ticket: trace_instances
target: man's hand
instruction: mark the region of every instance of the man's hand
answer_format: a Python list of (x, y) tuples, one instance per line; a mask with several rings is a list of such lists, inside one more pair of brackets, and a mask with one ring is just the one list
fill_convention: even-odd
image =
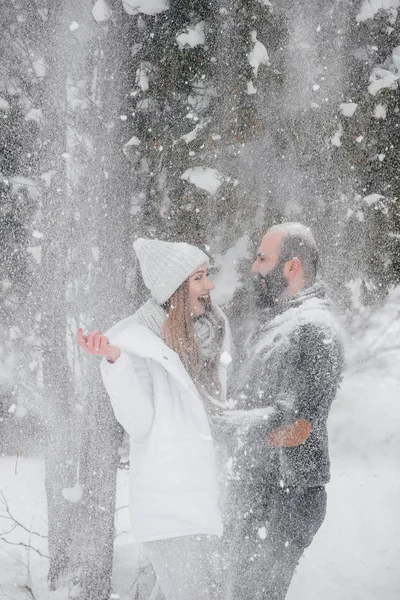
[(308, 438), (312, 430), (311, 424), (306, 419), (300, 419), (289, 425), (280, 427), (272, 431), (268, 438), (269, 444), (274, 447), (295, 447), (304, 443)]
[(108, 338), (101, 333), (101, 331), (95, 331), (84, 336), (82, 327), (78, 331), (77, 341), (81, 348), (90, 354), (105, 357), (110, 363), (114, 363), (119, 357), (121, 353), (120, 349), (116, 346), (110, 345)]

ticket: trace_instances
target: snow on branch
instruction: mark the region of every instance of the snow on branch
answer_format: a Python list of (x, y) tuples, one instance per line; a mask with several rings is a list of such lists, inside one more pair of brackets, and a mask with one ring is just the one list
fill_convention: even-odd
[(106, 1), (104, 0), (96, 0), (96, 1), (92, 9), (92, 15), (96, 22), (104, 22), (111, 18), (111, 11)]
[(380, 67), (374, 67), (369, 78), (370, 84), (368, 87), (368, 92), (374, 96), (383, 89), (387, 88), (392, 89), (397, 89), (398, 85), (398, 81), (400, 78), (400, 46), (397, 46), (392, 50), (391, 65), (389, 65), (389, 69)]
[(169, 4), (167, 0), (121, 0), (125, 11), (130, 15), (135, 15), (139, 13), (150, 15), (158, 14), (165, 11), (169, 9)]
[(388, 15), (390, 24), (393, 25), (396, 21), (398, 13), (398, 9), (400, 6), (400, 0), (364, 0), (358, 13), (356, 16), (356, 22), (364, 22), (367, 20), (372, 19), (381, 11), (385, 11)]
[(26, 189), (26, 190), (30, 197), (34, 200), (38, 198), (40, 183), (30, 178), (23, 176), (19, 175), (15, 175), (11, 177), (6, 177), (0, 173), (0, 182), (4, 183), (4, 185), (11, 187), (11, 192), (14, 194), (18, 193), (21, 189)]
[(397, 82), (400, 76), (386, 69), (379, 67), (375, 67), (372, 71), (369, 79), (370, 83), (368, 87), (368, 92), (374, 96), (383, 89), (388, 88), (393, 89), (397, 87)]

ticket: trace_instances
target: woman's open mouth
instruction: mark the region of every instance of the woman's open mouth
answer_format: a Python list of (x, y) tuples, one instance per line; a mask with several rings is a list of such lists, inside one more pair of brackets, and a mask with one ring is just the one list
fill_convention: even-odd
[(198, 297), (198, 299), (200, 303), (200, 305), (206, 307), (208, 304), (210, 299), (209, 294), (206, 295)]

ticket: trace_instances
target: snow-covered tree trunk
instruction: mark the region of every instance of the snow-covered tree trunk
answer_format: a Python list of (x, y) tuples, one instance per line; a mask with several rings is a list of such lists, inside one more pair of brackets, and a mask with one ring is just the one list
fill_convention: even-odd
[(125, 282), (132, 251), (129, 235), (129, 178), (124, 169), (124, 158), (119, 138), (121, 89), (124, 79), (121, 67), (123, 54), (129, 51), (129, 46), (122, 48), (121, 6), (109, 4), (113, 11), (112, 17), (104, 2), (95, 12), (91, 1), (52, 4), (48, 19), (50, 37), (46, 59), (49, 71), (44, 106), (46, 132), (43, 170), (49, 173), (49, 183), (44, 204), (45, 224), (43, 254), (43, 376), (47, 408), (49, 439), (46, 461), (46, 484), (49, 514), (50, 584), (55, 589), (63, 576), (74, 580), (73, 593), (85, 599), (107, 600), (110, 593), (113, 551), (116, 475), (121, 430), (117, 424), (101, 382), (97, 359), (78, 356), (75, 337), (78, 324), (88, 328), (106, 328), (127, 313)]
[[(73, 188), (79, 199), (79, 220), (75, 227), (79, 233), (73, 259), (77, 276), (77, 305), (79, 312), (75, 318), (88, 329), (99, 329), (106, 331), (108, 327), (132, 311), (128, 303), (127, 280), (133, 258), (131, 220), (130, 215), (132, 184), (121, 141), (126, 115), (121, 112), (122, 99), (129, 93), (126, 83), (126, 57), (130, 55), (129, 39), (126, 33), (127, 20), (121, 5), (117, 2), (108, 4), (112, 11), (112, 19), (97, 23), (90, 47), (90, 58), (86, 66), (86, 93), (87, 107), (82, 107), (83, 120), (77, 115), (73, 129), (79, 138), (85, 140), (86, 150), (85, 156), (76, 148), (72, 150), (72, 165), (80, 166), (82, 170)], [(92, 357), (82, 357), (82, 378), (81, 385), (83, 398), (82, 429), (79, 463), (79, 474), (83, 495), (79, 504), (75, 543), (77, 558), (75, 565), (76, 585), (74, 595), (84, 600), (108, 600), (111, 590), (113, 555), (117, 466), (119, 462), (118, 449), (121, 443), (122, 430), (115, 420), (108, 397), (101, 380), (98, 360)]]
[(45, 59), (48, 70), (44, 95), (42, 101), (44, 126), (41, 162), (41, 171), (48, 173), (48, 184), (45, 189), (42, 211), (43, 217), (42, 273), (39, 284), (42, 292), (41, 302), (42, 308), (41, 329), (43, 349), (43, 385), (46, 408), (47, 431), (46, 460), (46, 487), (48, 511), (49, 571), (49, 581), (51, 589), (55, 589), (68, 575), (70, 567), (74, 515), (76, 506), (71, 497), (63, 497), (63, 490), (72, 489), (76, 479), (76, 441), (74, 437), (75, 412), (74, 385), (67, 354), (67, 315), (66, 288), (68, 275), (67, 262), (70, 245), (71, 208), (68, 201), (65, 154), (67, 146), (67, 130), (68, 124), (67, 91), (68, 62), (71, 55), (71, 42), (68, 38), (68, 11), (64, 2), (57, 0), (50, 7), (46, 23), (47, 47)]

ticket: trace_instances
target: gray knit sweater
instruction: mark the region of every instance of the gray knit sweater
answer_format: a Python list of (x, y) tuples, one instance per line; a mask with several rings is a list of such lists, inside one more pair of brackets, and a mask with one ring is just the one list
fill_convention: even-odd
[[(262, 314), (255, 332), (242, 359), (242, 366), (234, 393), (240, 408), (247, 410), (271, 407), (272, 414), (268, 418), (255, 422), (253, 429), (247, 431), (247, 457), (256, 457), (268, 454), (269, 481), (274, 486), (317, 486), (326, 484), (330, 477), (330, 467), (327, 426), (328, 414), (341, 380), (344, 363), (343, 350), (338, 327), (332, 312), (331, 304), (322, 283), (318, 283), (301, 292), (283, 305), (272, 315), (268, 312)], [(299, 419), (305, 419), (311, 423), (312, 431), (305, 443), (297, 447), (273, 449), (267, 447), (266, 439), (269, 432), (277, 427), (292, 423)], [(248, 460), (243, 454), (241, 461)]]

